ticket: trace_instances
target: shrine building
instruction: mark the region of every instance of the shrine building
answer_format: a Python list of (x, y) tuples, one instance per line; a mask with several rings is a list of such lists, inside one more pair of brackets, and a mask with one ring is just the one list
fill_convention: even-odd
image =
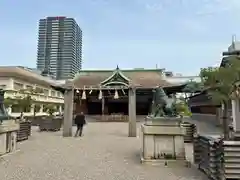
[(135, 87), (136, 105), (136, 115), (146, 115), (149, 113), (152, 101), (152, 90), (159, 86), (164, 87), (167, 94), (173, 93), (182, 86), (170, 83), (164, 78), (161, 69), (140, 69), (122, 70), (117, 67), (115, 70), (81, 70), (75, 77), (72, 81), (75, 90), (74, 93), (74, 105), (73, 109), (74, 113), (77, 112), (84, 112), (85, 114), (92, 115), (96, 117), (102, 117), (106, 118), (110, 115), (119, 115), (123, 118), (127, 119), (129, 112), (129, 89)]

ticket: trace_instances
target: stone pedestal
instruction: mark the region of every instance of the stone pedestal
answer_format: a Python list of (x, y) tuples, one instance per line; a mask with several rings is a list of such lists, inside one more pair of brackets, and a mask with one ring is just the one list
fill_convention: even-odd
[(3, 124), (0, 124), (0, 156), (5, 154), (8, 153), (14, 152), (17, 148), (17, 132), (19, 129), (19, 124), (14, 121), (16, 120), (6, 120), (1, 123)]
[(144, 163), (158, 164), (168, 166), (174, 165), (187, 166), (188, 164), (185, 157), (184, 136), (184, 130), (180, 126), (181, 118), (158, 118), (152, 119), (149, 117), (147, 117), (147, 121), (141, 127), (141, 138), (142, 142), (141, 157), (141, 161)]

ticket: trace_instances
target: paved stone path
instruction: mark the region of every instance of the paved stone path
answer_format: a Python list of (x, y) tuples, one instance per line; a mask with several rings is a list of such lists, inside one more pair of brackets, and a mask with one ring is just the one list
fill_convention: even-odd
[[(0, 179), (3, 180), (84, 180), (168, 180), (206, 180), (207, 178), (200, 172), (193, 167), (191, 168), (173, 168), (175, 169), (140, 164), (139, 156), (140, 142), (138, 138), (131, 138), (127, 137), (127, 133), (128, 123), (88, 123), (84, 133), (84, 137), (74, 138), (61, 138), (61, 132), (37, 132), (37, 130), (33, 130), (33, 134), (28, 141), (21, 142), (19, 145), (20, 152), (6, 156), (0, 159)], [(190, 155), (192, 154), (190, 146), (187, 146), (187, 154)]]

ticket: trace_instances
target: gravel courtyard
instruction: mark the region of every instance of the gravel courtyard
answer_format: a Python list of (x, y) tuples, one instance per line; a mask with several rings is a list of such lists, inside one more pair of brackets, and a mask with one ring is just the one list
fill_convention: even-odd
[[(77, 138), (62, 138), (62, 132), (38, 132), (36, 128), (33, 128), (33, 133), (29, 140), (19, 143), (18, 147), (20, 151), (16, 153), (6, 156), (0, 159), (0, 179), (3, 180), (83, 180), (166, 180), (204, 180), (208, 179), (204, 175), (194, 168), (178, 168), (174, 169), (140, 164), (139, 156), (140, 146), (140, 142), (138, 138), (131, 138), (127, 137), (128, 123), (88, 123), (84, 131), (84, 136)], [(189, 144), (187, 147), (187, 153), (190, 157), (192, 154)]]

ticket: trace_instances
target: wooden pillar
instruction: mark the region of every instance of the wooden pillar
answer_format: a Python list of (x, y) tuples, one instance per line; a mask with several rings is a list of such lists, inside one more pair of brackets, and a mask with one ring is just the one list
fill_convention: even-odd
[(73, 104), (74, 90), (72, 89), (67, 89), (69, 90), (65, 90), (64, 97), (64, 114), (63, 131), (63, 137), (71, 137), (72, 135), (72, 129), (73, 113)]
[(102, 97), (101, 102), (101, 120), (104, 121), (105, 119), (105, 115), (104, 117), (105, 111), (104, 113), (105, 109), (105, 101), (104, 97)]
[(137, 132), (136, 123), (136, 89), (134, 88), (129, 88), (129, 95), (128, 93), (129, 99), (129, 105), (128, 103), (129, 109), (129, 113), (128, 111), (129, 117), (129, 127), (128, 136), (131, 137), (136, 137), (137, 133), (136, 130)]
[(105, 113), (105, 98), (103, 96), (101, 100), (102, 104), (102, 115), (106, 114)]

